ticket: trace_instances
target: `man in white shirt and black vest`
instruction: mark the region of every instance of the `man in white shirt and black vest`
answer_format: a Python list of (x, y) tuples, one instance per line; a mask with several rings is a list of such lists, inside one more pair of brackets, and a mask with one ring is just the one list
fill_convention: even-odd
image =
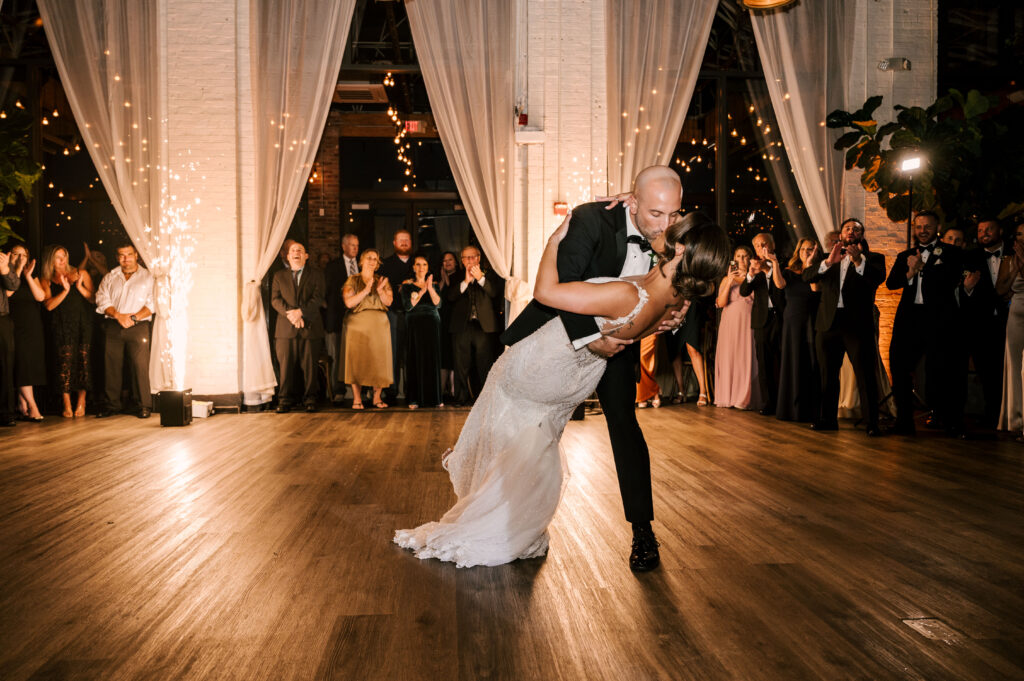
[(152, 399), (149, 376), (151, 325), (154, 307), (153, 296), (153, 278), (146, 268), (139, 266), (137, 249), (130, 243), (124, 243), (117, 248), (118, 266), (105, 275), (96, 292), (97, 313), (104, 315), (103, 329), (105, 342), (104, 361), (106, 405), (96, 414), (100, 419), (121, 411), (122, 370), (125, 350), (130, 361), (141, 406), (136, 416), (147, 419), (152, 413)]

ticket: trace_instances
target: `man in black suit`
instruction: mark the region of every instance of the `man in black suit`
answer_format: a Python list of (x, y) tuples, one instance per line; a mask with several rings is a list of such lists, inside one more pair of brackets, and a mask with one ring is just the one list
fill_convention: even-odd
[[(623, 353), (624, 342), (600, 334), (595, 318), (556, 310), (532, 301), (501, 337), (508, 346), (531, 334), (557, 315), (577, 350), (594, 352), (610, 359), (597, 391), (607, 422), (626, 519), (632, 524), (633, 538), (629, 564), (633, 571), (648, 571), (658, 566), (660, 559), (657, 542), (651, 526), (653, 510), (649, 452), (634, 411), (639, 343)], [(652, 264), (651, 251), (664, 245), (663, 231), (679, 216), (682, 190), (678, 175), (668, 167), (656, 166), (641, 171), (634, 183), (631, 205), (608, 211), (605, 203), (589, 203), (574, 208), (568, 232), (558, 249), (557, 267), (560, 281), (580, 281), (601, 276), (617, 277), (647, 274)], [(661, 330), (678, 327), (683, 315), (674, 315), (674, 322)]]
[(502, 290), (501, 279), (494, 272), (484, 272), (480, 266), (481, 253), (475, 246), (467, 246), (461, 252), (462, 266), (460, 281), (454, 279), (447, 292), (447, 302), (450, 306), (450, 331), (452, 335), (455, 378), (455, 404), (469, 404), (475, 400), (495, 359), (493, 334), (497, 333), (500, 329), (494, 301)]
[(785, 301), (783, 290), (785, 283), (775, 250), (774, 238), (768, 233), (759, 233), (752, 240), (757, 259), (752, 260), (746, 279), (740, 284), (740, 296), (754, 295), (751, 316), (751, 325), (753, 329), (760, 391), (764, 401), (760, 410), (761, 415), (775, 415), (781, 357), (781, 337), (782, 311)]
[(1002, 381), (1008, 305), (996, 292), (995, 285), (1000, 263), (1005, 251), (1000, 224), (994, 217), (983, 217), (977, 223), (977, 236), (978, 248), (965, 253), (964, 270), (968, 273), (963, 282), (960, 301), (965, 323), (967, 355), (973, 362), (982, 386), (985, 404), (983, 425), (988, 428), (996, 428), (1002, 396)]
[(405, 365), (406, 349), (406, 321), (402, 298), (399, 294), (402, 283), (413, 276), (413, 247), (412, 236), (409, 230), (402, 228), (395, 232), (393, 238), (394, 253), (381, 261), (379, 274), (388, 279), (391, 289), (394, 293), (393, 299), (388, 311), (388, 316), (391, 330), (393, 370), (394, 383), (384, 391), (388, 402), (395, 404), (397, 400), (398, 388), (401, 378), (401, 372)]
[(877, 346), (875, 338), (874, 301), (877, 288), (885, 279), (885, 256), (870, 251), (864, 240), (864, 225), (856, 219), (848, 219), (841, 225), (839, 237), (826, 259), (820, 252), (802, 275), (806, 282), (819, 284), (821, 295), (815, 322), (817, 354), (822, 373), (822, 395), (820, 416), (811, 428), (821, 431), (838, 430), (837, 416), (840, 385), (840, 374), (844, 353), (849, 355), (856, 376), (862, 408), (866, 417), (868, 436), (879, 436), (879, 401), (877, 377)]
[(325, 339), (327, 354), (331, 357), (333, 375), (329, 378), (332, 382), (335, 403), (344, 401), (344, 394), (347, 387), (344, 383), (344, 368), (343, 323), (347, 310), (342, 298), (341, 290), (349, 276), (360, 273), (357, 258), (359, 247), (358, 236), (347, 232), (342, 238), (341, 245), (342, 252), (340, 257), (330, 261), (324, 269), (326, 309), (325, 324)]
[(280, 377), (278, 413), (287, 413), (291, 407), (292, 385), (295, 379), (296, 363), (300, 365), (304, 376), (305, 384), (303, 399), (307, 412), (316, 412), (317, 382), (316, 366), (323, 348), (324, 330), (320, 309), (324, 302), (325, 283), (322, 271), (307, 265), (308, 253), (300, 242), (292, 242), (287, 253), (288, 269), (279, 270), (273, 278), (271, 302), (278, 314), (275, 332), (276, 353), (280, 368)]
[(949, 434), (960, 434), (962, 430), (962, 412), (958, 413), (956, 407), (955, 383), (956, 371), (953, 365), (955, 325), (958, 310), (955, 294), (962, 277), (962, 251), (953, 245), (940, 243), (937, 238), (939, 223), (938, 216), (929, 211), (921, 211), (912, 220), (917, 245), (898, 254), (886, 282), (887, 289), (902, 291), (893, 326), (889, 357), (897, 415), (895, 433), (910, 435), (915, 433), (913, 406), (913, 374), (919, 361), (925, 357), (927, 402)]

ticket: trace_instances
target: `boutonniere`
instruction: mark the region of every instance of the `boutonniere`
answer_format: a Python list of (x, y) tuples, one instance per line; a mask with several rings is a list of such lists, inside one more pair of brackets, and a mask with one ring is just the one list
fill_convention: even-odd
[(941, 256), (942, 252), (942, 248), (940, 247), (936, 247), (933, 252), (935, 256)]
[(649, 254), (650, 260), (650, 267), (654, 267), (658, 261), (658, 254), (652, 250)]

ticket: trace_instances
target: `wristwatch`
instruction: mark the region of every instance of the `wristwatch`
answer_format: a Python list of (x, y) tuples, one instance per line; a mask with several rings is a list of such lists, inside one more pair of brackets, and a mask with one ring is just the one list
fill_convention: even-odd
[(132, 322), (137, 324), (139, 320), (135, 317), (137, 316), (133, 314), (129, 316)]

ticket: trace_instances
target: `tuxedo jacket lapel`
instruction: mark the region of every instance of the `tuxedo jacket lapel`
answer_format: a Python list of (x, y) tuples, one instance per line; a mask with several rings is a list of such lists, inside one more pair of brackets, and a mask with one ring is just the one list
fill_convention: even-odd
[(625, 263), (627, 248), (627, 224), (625, 210), (617, 210), (615, 224), (616, 258), (615, 266), (617, 270), (608, 276), (619, 276)]

